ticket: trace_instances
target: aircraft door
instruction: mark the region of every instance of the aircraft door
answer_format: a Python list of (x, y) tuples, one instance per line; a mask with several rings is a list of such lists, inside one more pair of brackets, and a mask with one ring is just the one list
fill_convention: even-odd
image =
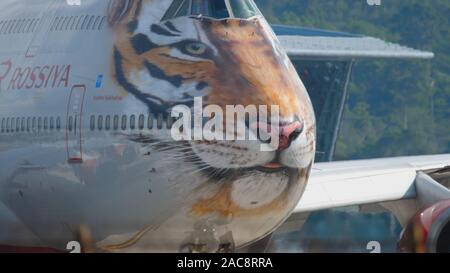
[(83, 126), (82, 125), (83, 109), (84, 99), (86, 91), (86, 85), (76, 85), (73, 86), (69, 96), (66, 121), (66, 140), (68, 159), (68, 163), (82, 163), (83, 159), (82, 150), (83, 145), (82, 130)]

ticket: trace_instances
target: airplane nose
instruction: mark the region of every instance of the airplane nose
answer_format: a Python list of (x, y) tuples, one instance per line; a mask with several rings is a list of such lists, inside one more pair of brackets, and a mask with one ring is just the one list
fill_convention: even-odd
[[(259, 122), (251, 125), (251, 129), (267, 130), (266, 134), (267, 133), (271, 133), (273, 129), (278, 132), (279, 138), (279, 143), (277, 151), (282, 151), (288, 148), (291, 144), (294, 141), (300, 136), (303, 131), (303, 122), (299, 121), (289, 123), (281, 123), (277, 126), (272, 126), (274, 125)], [(264, 126), (261, 125), (264, 124)]]

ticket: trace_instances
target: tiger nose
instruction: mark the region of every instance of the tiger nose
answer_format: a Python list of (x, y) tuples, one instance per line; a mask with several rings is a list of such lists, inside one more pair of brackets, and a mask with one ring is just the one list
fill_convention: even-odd
[[(303, 131), (303, 122), (299, 121), (288, 123), (281, 123), (276, 126), (270, 124), (258, 122), (259, 123), (252, 124), (251, 128), (265, 131), (265, 133), (270, 133), (274, 131), (274, 130), (278, 132), (279, 139), (279, 143), (277, 151), (282, 151), (290, 147), (291, 143), (297, 139), (301, 135)], [(267, 141), (270, 142), (270, 139)]]
[(292, 123), (286, 124), (280, 124), (279, 129), (279, 142), (278, 151), (281, 151), (287, 149), (291, 144), (294, 141), (300, 136), (303, 130), (303, 126), (301, 122), (297, 121)]

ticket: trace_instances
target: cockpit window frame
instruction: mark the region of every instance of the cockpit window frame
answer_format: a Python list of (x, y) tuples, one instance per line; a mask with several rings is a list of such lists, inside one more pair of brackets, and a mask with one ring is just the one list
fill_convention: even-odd
[[(206, 0), (194, 0), (190, 0), (191, 5), (190, 12), (190, 16), (195, 17), (209, 18), (219, 20), (224, 20), (234, 18), (232, 10), (228, 0), (219, 0), (224, 4), (226, 9), (226, 13), (228, 14), (228, 17), (219, 18), (210, 16), (207, 16), (202, 14), (198, 14), (193, 10), (194, 6), (194, 4), (193, 6), (194, 1), (200, 1), (199, 6), (202, 6), (203, 3), (203, 8), (205, 7), (204, 5)], [(211, 2), (208, 2), (208, 8), (211, 7), (212, 7)], [(215, 1), (219, 1), (217, 0), (212, 0)]]
[[(253, 0), (246, 0), (248, 1), (252, 1), (250, 2), (253, 9), (255, 10), (256, 14), (252, 16), (245, 18), (245, 20), (249, 20), (256, 17), (261, 16), (262, 16), (262, 13), (256, 4)], [(231, 11), (233, 18), (236, 18), (243, 19), (243, 18), (235, 16), (233, 7), (230, 2), (232, 0), (225, 0), (228, 6), (229, 10), (230, 11)]]
[[(262, 17), (262, 14), (260, 10), (257, 6), (255, 2), (252, 0), (252, 7), (256, 10), (256, 15), (246, 18), (235, 17), (234, 11), (232, 6), (229, 0), (224, 0), (228, 13), (229, 17), (225, 18), (218, 18), (202, 15), (196, 15), (192, 14), (193, 0), (181, 0), (178, 7), (171, 15), (169, 12), (172, 7), (178, 0), (173, 0), (168, 9), (164, 14), (160, 21), (162, 22), (170, 20), (177, 18), (187, 17), (192, 18), (203, 18), (221, 21), (231, 19), (252, 20), (259, 17)], [(183, 6), (186, 1), (189, 1), (189, 7), (187, 15), (178, 15)]]
[[(162, 21), (164, 21), (180, 17), (185, 17), (183, 16), (176, 16), (184, 5), (186, 1), (189, 1), (189, 8), (188, 10), (190, 11), (192, 6), (192, 2), (191, 0), (173, 0), (166, 12), (164, 14), (161, 20)], [(178, 8), (172, 10), (173, 6), (179, 1), (178, 6)], [(188, 15), (185, 16), (189, 16), (189, 13)]]
[[(226, 6), (228, 11), (229, 16), (231, 17), (229, 18), (235, 18), (234, 13), (234, 12), (229, 1), (230, 0), (224, 0)], [(242, 19), (241, 17), (240, 19)], [(246, 17), (245, 19), (247, 19)]]

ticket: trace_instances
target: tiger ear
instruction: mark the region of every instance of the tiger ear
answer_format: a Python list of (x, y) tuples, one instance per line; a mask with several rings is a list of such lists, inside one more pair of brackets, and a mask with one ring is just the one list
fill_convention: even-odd
[(107, 16), (109, 25), (114, 26), (119, 23), (123, 21), (130, 13), (133, 9), (133, 5), (134, 6), (141, 0), (110, 0), (110, 2), (108, 6)]

